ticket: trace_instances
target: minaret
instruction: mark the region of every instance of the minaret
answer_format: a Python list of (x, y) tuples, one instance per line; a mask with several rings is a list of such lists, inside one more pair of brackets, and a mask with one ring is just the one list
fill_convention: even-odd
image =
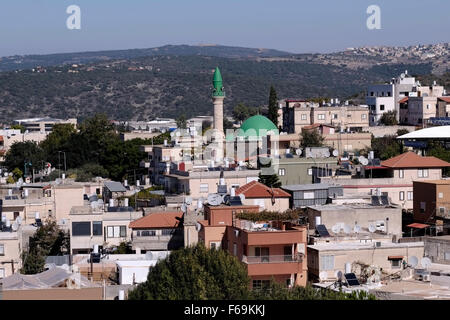
[(214, 109), (214, 129), (219, 131), (223, 133), (223, 103), (225, 96), (223, 85), (222, 77), (218, 66), (215, 70), (213, 81), (214, 90), (212, 95), (213, 99)]

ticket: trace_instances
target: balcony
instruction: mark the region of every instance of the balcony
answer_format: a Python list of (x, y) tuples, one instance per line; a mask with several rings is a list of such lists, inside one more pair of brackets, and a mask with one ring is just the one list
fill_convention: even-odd
[(299, 273), (303, 271), (303, 254), (297, 254), (295, 255), (279, 255), (257, 256), (243, 256), (242, 261), (246, 265), (249, 276), (263, 276), (281, 274), (285, 275)]

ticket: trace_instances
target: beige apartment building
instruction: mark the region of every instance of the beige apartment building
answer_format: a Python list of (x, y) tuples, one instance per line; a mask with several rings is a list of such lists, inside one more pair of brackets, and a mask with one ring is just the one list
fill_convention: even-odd
[(348, 106), (326, 107), (311, 107), (306, 102), (293, 104), (286, 102), (286, 105), (283, 109), (283, 131), (290, 133), (300, 133), (303, 127), (314, 124), (319, 124), (330, 125), (341, 130), (361, 131), (369, 127), (369, 108), (362, 106)]
[(361, 263), (371, 266), (380, 270), (385, 274), (396, 273), (404, 269), (404, 263), (410, 263), (412, 256), (421, 259), (424, 254), (424, 242), (418, 242), (405, 243), (377, 242), (369, 240), (366, 242), (357, 241), (353, 242), (341, 242), (337, 243), (333, 242), (309, 245), (307, 249), (308, 269), (310, 278), (317, 279), (322, 272), (326, 273), (327, 279), (332, 280), (337, 280), (338, 272), (345, 273), (347, 262), (351, 267), (351, 272), (359, 273)]
[[(210, 193), (217, 193), (220, 175), (220, 171), (176, 171), (173, 173), (165, 175), (165, 191), (173, 193), (183, 193), (192, 198), (192, 208), (195, 208), (199, 199), (206, 199)], [(257, 181), (260, 170), (228, 170), (224, 172), (223, 170), (225, 183), (228, 189), (232, 188), (238, 188), (252, 181)]]
[(76, 254), (90, 253), (96, 244), (101, 248), (109, 248), (117, 246), (122, 242), (126, 242), (131, 241), (131, 236), (132, 230), (129, 226), (130, 222), (143, 217), (143, 213), (132, 211), (108, 212), (104, 212), (103, 208), (99, 208), (88, 206), (82, 206), (78, 207), (73, 207), (69, 215), (70, 223), (70, 253)]
[[(436, 180), (442, 179), (442, 168), (449, 167), (450, 163), (441, 160), (434, 157), (423, 157), (419, 156), (413, 152), (407, 152), (400, 155), (382, 162), (380, 166), (369, 166), (363, 167), (366, 174), (369, 178), (354, 178), (342, 176), (322, 177), (320, 183), (337, 183), (341, 184), (344, 190), (344, 196), (359, 195), (357, 194), (368, 195), (377, 195), (377, 193), (386, 194), (392, 203), (397, 204), (404, 209), (413, 210), (413, 181)], [(381, 178), (370, 178), (370, 175), (376, 170), (383, 171), (387, 177)]]
[(17, 272), (21, 267), (21, 255), (22, 249), (20, 243), (19, 232), (0, 231), (0, 280), (13, 274)]

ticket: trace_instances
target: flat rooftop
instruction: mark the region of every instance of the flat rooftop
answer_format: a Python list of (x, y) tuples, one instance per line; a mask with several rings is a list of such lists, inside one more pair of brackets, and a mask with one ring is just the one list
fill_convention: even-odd
[(309, 208), (319, 211), (343, 211), (353, 209), (366, 209), (370, 210), (389, 209), (395, 209), (399, 208), (397, 206), (392, 204), (387, 206), (374, 206), (368, 203), (351, 203), (349, 204), (332, 204), (320, 205), (316, 205), (306, 206)]
[(439, 185), (450, 185), (450, 180), (427, 180), (425, 181), (413, 181), (416, 183), (423, 183)]
[[(366, 250), (374, 248), (375, 242), (366, 243), (356, 242), (339, 242), (337, 243), (320, 243), (312, 245), (308, 245), (308, 249), (309, 248), (320, 251), (340, 251), (361, 250)], [(385, 249), (408, 248), (424, 247), (424, 242), (399, 243), (385, 242), (381, 242), (381, 246), (375, 249)]]

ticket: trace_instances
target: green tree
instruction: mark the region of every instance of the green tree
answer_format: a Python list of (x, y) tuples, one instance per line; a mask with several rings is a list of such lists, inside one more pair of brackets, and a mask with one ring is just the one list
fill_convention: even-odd
[(226, 132), (227, 129), (233, 129), (234, 127), (232, 122), (230, 121), (229, 121), (227, 117), (224, 117), (223, 120), (223, 130)]
[(380, 123), (386, 126), (391, 126), (399, 124), (396, 118), (396, 111), (394, 110), (386, 112), (385, 112), (380, 119)]
[[(431, 141), (428, 145), (427, 152), (426, 150), (427, 156), (433, 156), (440, 159), (444, 161), (450, 162), (450, 150), (449, 150), (444, 147), (443, 147), (441, 143), (437, 141)], [(446, 176), (450, 176), (450, 168), (444, 168), (442, 173)]]
[(262, 175), (260, 172), (259, 177), (259, 182), (271, 188), (278, 188), (282, 185), (277, 174), (267, 175)]
[(6, 154), (5, 161), (5, 166), (11, 171), (17, 168), (24, 169), (25, 160), (27, 163), (31, 163), (31, 166), (27, 166), (27, 170), (29, 170), (28, 176), (32, 172), (31, 168), (37, 169), (41, 167), (41, 161), (45, 161), (46, 157), (45, 152), (34, 142), (28, 141), (26, 142), (17, 142), (12, 145), (10, 149)]
[(277, 94), (274, 87), (272, 85), (270, 89), (269, 100), (268, 113), (268, 117), (278, 128), (278, 101)]
[(73, 124), (55, 124), (52, 129), (52, 131), (40, 145), (41, 148), (43, 149), (47, 156), (47, 160), (52, 164), (57, 164), (61, 156), (57, 151), (63, 151), (70, 152), (71, 149), (68, 143), (72, 137), (77, 133), (76, 129)]
[(301, 147), (305, 148), (308, 147), (322, 147), (323, 145), (324, 139), (323, 137), (318, 130), (313, 129), (311, 130), (302, 130), (301, 137)]
[(172, 252), (167, 259), (158, 261), (156, 265), (150, 271), (146, 282), (141, 284), (134, 290), (129, 293), (129, 300), (226, 300), (247, 299), (249, 293), (248, 288), (250, 280), (245, 267), (233, 256), (223, 250), (206, 249), (203, 244), (197, 244), (196, 246), (177, 250)]
[(410, 132), (406, 129), (398, 129), (396, 133), (398, 135), (396, 136), (401, 136), (406, 134)]
[(405, 150), (402, 144), (396, 138), (396, 136), (387, 136), (375, 138), (376, 137), (372, 136), (371, 145), (371, 149), (366, 149), (366, 153), (371, 150), (374, 151), (375, 156), (380, 158), (381, 160), (385, 160), (396, 156), (404, 152)]
[(23, 125), (17, 124), (15, 124), (11, 126), (11, 129), (20, 130), (22, 134), (23, 133), (24, 133), (26, 129), (25, 128)]
[(187, 122), (185, 114), (181, 114), (176, 120), (177, 128), (180, 129), (186, 129), (187, 127)]
[(15, 168), (12, 172), (14, 180), (14, 181), (18, 181), (19, 179), (23, 177), (23, 172), (19, 168)]
[(246, 106), (245, 104), (241, 103), (240, 103), (234, 107), (232, 112), (233, 118), (241, 123), (248, 118), (258, 113), (258, 109), (253, 107)]
[(45, 260), (47, 256), (53, 256), (62, 255), (68, 252), (70, 247), (69, 241), (70, 241), (69, 235), (58, 227), (56, 221), (47, 220), (42, 226), (38, 228), (34, 235), (29, 240), (29, 249), (24, 251), (22, 254), (23, 267), (20, 271), (23, 274), (36, 274), (44, 271)]

